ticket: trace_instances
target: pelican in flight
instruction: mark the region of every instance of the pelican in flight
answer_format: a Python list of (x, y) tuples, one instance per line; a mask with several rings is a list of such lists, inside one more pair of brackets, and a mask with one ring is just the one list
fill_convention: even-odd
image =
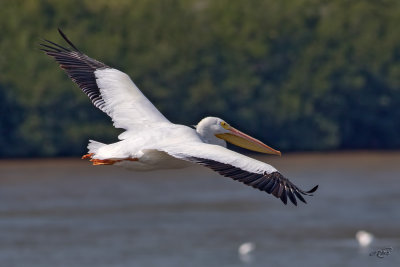
[(268, 154), (281, 155), (281, 153), (258, 140), (236, 129), (222, 119), (214, 117), (206, 117), (199, 122), (194, 129), (187, 126), (171, 123), (142, 93), (132, 81), (128, 75), (103, 63), (91, 58), (79, 51), (59, 28), (60, 34), (70, 47), (66, 48), (49, 40), (45, 40), (40, 49), (56, 60), (67, 74), (81, 89), (90, 99), (95, 106), (110, 116), (115, 127), (125, 129), (118, 137), (120, 141), (110, 144), (106, 144), (90, 140), (88, 146), (88, 153), (81, 158), (88, 159), (95, 165), (114, 165), (121, 166), (136, 170), (145, 170), (179, 168), (195, 163), (209, 168), (224, 176), (229, 177), (279, 198), (286, 205), (288, 199), (297, 206), (297, 199), (305, 203), (304, 196), (310, 195), (317, 190), (318, 185), (307, 191), (301, 190), (270, 165), (230, 150), (226, 148), (226, 142), (254, 151)]

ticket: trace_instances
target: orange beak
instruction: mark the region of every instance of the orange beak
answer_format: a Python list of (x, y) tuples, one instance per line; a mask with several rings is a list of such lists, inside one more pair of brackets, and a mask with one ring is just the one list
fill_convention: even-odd
[(216, 134), (215, 136), (226, 141), (243, 148), (262, 153), (278, 155), (281, 156), (281, 152), (274, 149), (270, 147), (258, 140), (234, 128), (230, 126), (229, 125), (226, 129), (231, 132), (222, 134)]

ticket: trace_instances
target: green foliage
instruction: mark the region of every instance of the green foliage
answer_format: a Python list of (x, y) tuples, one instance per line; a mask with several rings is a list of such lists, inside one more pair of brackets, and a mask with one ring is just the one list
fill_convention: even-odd
[(83, 154), (88, 138), (112, 143), (119, 131), (114, 129), (107, 116), (95, 109), (87, 98), (67, 77), (52, 60), (38, 50), (41, 37), (61, 42), (56, 29), (60, 26), (79, 48), (90, 56), (129, 74), (146, 96), (174, 123), (194, 124), (206, 115), (219, 116), (238, 127), (282, 150), (310, 150), (376, 148), (399, 148), (400, 116), (400, 36), (397, 29), (400, 24), (400, 2), (395, 0), (365, 1), (286, 0), (282, 1), (264, 0), (240, 1), (218, 0), (149, 0), (79, 1), (21, 0), (1, 2), (0, 30), (2, 34), (0, 45), (0, 157), (25, 156), (61, 156)]

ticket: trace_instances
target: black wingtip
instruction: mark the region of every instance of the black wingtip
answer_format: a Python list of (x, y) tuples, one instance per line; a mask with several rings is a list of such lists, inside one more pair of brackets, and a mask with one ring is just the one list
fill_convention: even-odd
[(59, 33), (63, 38), (75, 51), (80, 52), (79, 49), (76, 48), (74, 44), (70, 41), (62, 31), (59, 27), (58, 30)]
[(45, 49), (53, 52), (61, 52), (61, 50), (56, 47), (54, 47), (41, 43), (40, 46), (41, 46)]
[(287, 205), (287, 193), (285, 188), (282, 192), (282, 194), (280, 198), (282, 202), (286, 205)]
[(287, 194), (291, 202), (296, 206), (297, 206), (297, 201), (295, 196), (294, 193), (293, 189), (290, 187), (289, 186)]
[(50, 52), (54, 52), (55, 51), (51, 51), (47, 49), (41, 48), (37, 48), (40, 50), (46, 53), (46, 54)]
[(294, 192), (298, 199), (304, 203), (306, 203), (307, 205), (307, 203), (303, 196), (299, 193), (300, 191), (299, 192), (296, 190), (294, 190)]
[(310, 190), (305, 193), (311, 194), (309, 193), (313, 193), (318, 189), (319, 185), (317, 185)]
[(70, 52), (72, 51), (64, 47), (49, 40), (45, 39), (42, 40), (44, 41), (55, 46), (55, 47), (53, 47), (51, 48), (55, 49), (56, 46), (57, 48), (60, 52), (62, 51), (66, 52)]

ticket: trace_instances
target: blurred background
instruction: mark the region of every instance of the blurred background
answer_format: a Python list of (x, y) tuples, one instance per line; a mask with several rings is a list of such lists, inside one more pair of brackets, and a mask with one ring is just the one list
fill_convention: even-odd
[(273, 1), (217, 1), (197, 0), (175, 1), (124, 0), (108, 1), (1, 1), (0, 29), (2, 33), (0, 65), (0, 94), (1, 98), (0, 143), (2, 157), (69, 156), (80, 154), (85, 149), (88, 136), (106, 141), (114, 140), (116, 134), (108, 117), (94, 108), (88, 100), (55, 63), (37, 48), (42, 38), (64, 43), (56, 30), (59, 26), (79, 48), (90, 56), (129, 74), (141, 90), (171, 120), (177, 123), (194, 124), (207, 115), (218, 116), (285, 151), (357, 149), (399, 149), (400, 115), (400, 36), (397, 29), (400, 24), (400, 3), (396, 1), (325, 1), (319, 0)]
[[(400, 155), (397, 151), (400, 147), (400, 2), (395, 0), (366, 1), (284, 0), (217, 1), (205, 0), (108, 0), (87, 1), (14, 0), (0, 2), (0, 223), (0, 260), (8, 266), (188, 266), (267, 266), (286, 266), (293, 263), (299, 266), (374, 266), (378, 264), (400, 266), (400, 185), (398, 181)], [(190, 125), (209, 115), (221, 117), (234, 126), (284, 152), (283, 158), (256, 156), (278, 168), (296, 184), (305, 189), (319, 183), (320, 188), (307, 206), (287, 207), (274, 198), (201, 168), (144, 174), (113, 168), (94, 167), (77, 160), (86, 150), (88, 139), (114, 143), (121, 131), (113, 128), (110, 119), (95, 107), (54, 61), (39, 50), (41, 38), (64, 44), (57, 31), (59, 26), (80, 50), (92, 57), (129, 74), (139, 88), (171, 122)], [(365, 246), (354, 238), (359, 229), (368, 231), (375, 237)], [(382, 259), (368, 253), (390, 246), (394, 252)], [(243, 256), (238, 249), (244, 242), (254, 249)]]

